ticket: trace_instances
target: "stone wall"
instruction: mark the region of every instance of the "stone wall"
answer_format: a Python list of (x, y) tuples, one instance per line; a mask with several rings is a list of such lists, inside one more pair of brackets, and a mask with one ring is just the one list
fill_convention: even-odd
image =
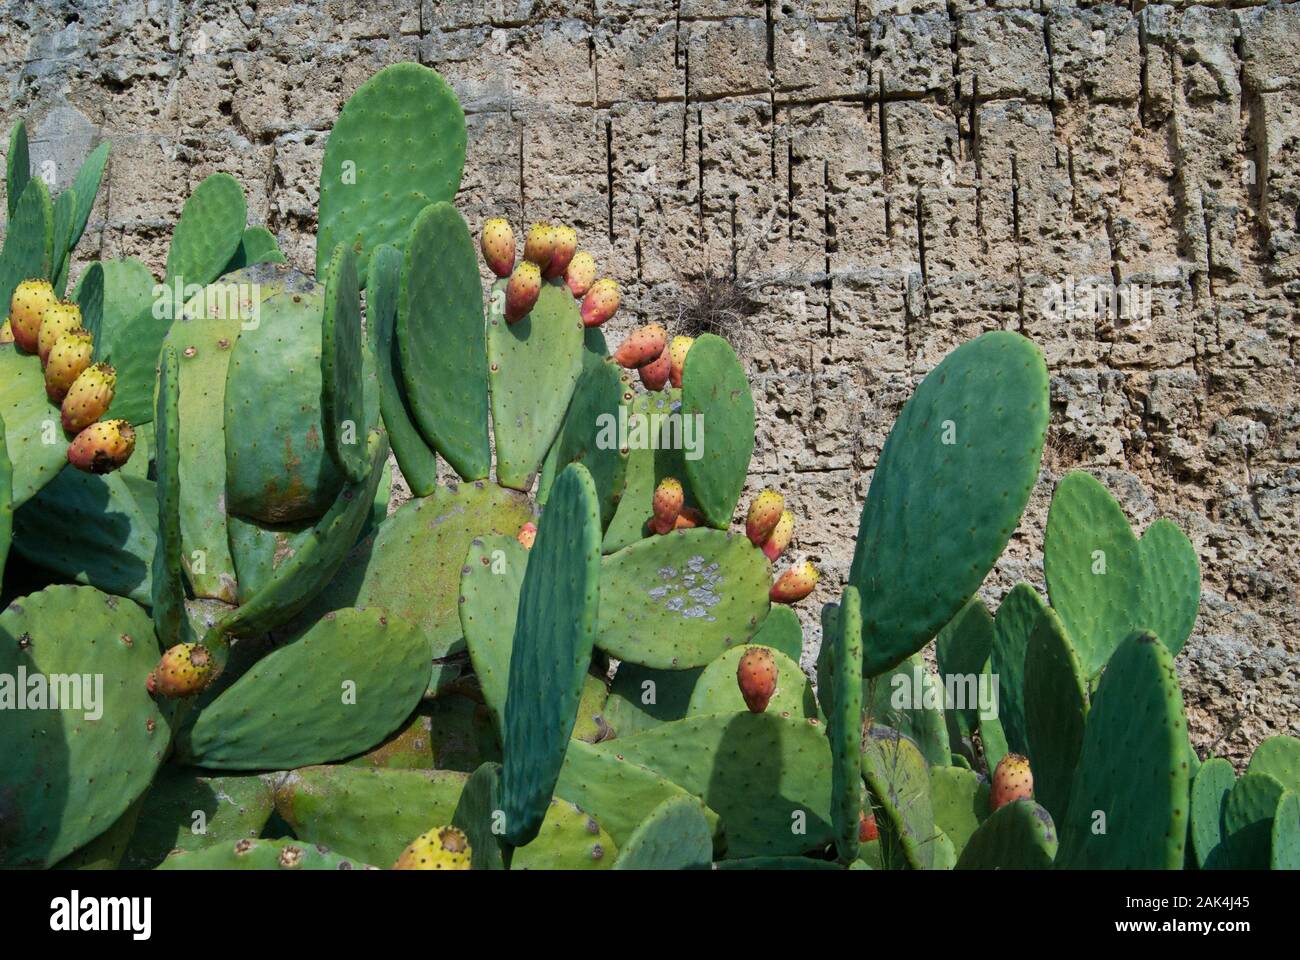
[[(1042, 589), (1041, 544), (1050, 491), (1064, 470), (1088, 468), (1111, 487), (1138, 528), (1164, 514), (1188, 531), (1205, 570), (1199, 627), (1179, 660), (1197, 746), (1239, 757), (1268, 732), (1300, 732), (1296, 587), (1300, 566), (1300, 402), (1296, 366), (1300, 255), (1300, 6), (941, 0), (487, 0), (483, 2), (128, 2), (8, 3), (0, 27), (0, 52), (8, 79), (3, 122), (28, 117), (36, 164), (51, 159), (65, 179), (98, 140), (113, 142), (111, 165), (81, 256), (138, 256), (160, 272), (174, 221), (188, 192), (211, 171), (228, 170), (246, 185), (252, 219), (273, 229), (295, 266), (312, 269), (319, 164), (330, 124), (349, 94), (380, 66), (407, 59), (437, 67), (457, 90), (467, 110), (471, 144), (459, 206), (473, 225), (489, 214), (567, 220), (628, 293), (610, 339), (646, 318), (676, 323), (699, 304), (702, 276), (752, 306), (732, 335), (744, 342), (761, 421), (752, 484), (782, 488), (798, 516), (797, 544), (828, 573), (804, 617), (837, 592), (851, 555), (859, 507), (888, 428), (918, 379), (957, 343), (992, 328), (1018, 329), (1041, 344), (1052, 371), (1053, 420), (1040, 481), (1019, 531), (984, 591), (992, 603), (1021, 577)], [(1088, 311), (1082, 293), (1092, 283), (1123, 294), (1125, 310)]]

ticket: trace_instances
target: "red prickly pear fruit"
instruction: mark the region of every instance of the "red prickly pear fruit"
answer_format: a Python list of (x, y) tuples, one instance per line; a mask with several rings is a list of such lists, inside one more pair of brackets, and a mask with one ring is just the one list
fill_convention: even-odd
[(763, 552), (769, 560), (775, 562), (788, 546), (792, 538), (794, 527), (794, 517), (790, 511), (784, 510), (781, 515), (767, 540), (762, 545)]
[(576, 231), (572, 227), (565, 225), (557, 225), (552, 228), (553, 249), (549, 264), (543, 269), (543, 276), (547, 279), (553, 279), (563, 276), (575, 256), (578, 240)]
[(643, 384), (647, 390), (654, 391), (662, 390), (667, 384), (671, 371), (671, 363), (669, 352), (666, 347), (658, 358), (637, 368)]
[(585, 251), (579, 251), (574, 256), (565, 270), (565, 281), (575, 299), (583, 297), (592, 286), (596, 278), (596, 263), (591, 254)]
[(135, 432), (128, 421), (119, 419), (93, 423), (84, 428), (73, 440), (68, 449), (67, 460), (76, 468), (86, 472), (101, 474), (108, 473), (122, 466), (129, 460), (135, 445)]
[(471, 847), (465, 834), (455, 827), (445, 826), (435, 828), (419, 836), (406, 847), (395, 863), (393, 869), (400, 870), (469, 870), (471, 866)]
[(65, 301), (47, 308), (42, 317), (38, 337), (38, 353), (43, 367), (47, 362), (48, 357), (55, 344), (61, 337), (82, 327), (81, 311), (77, 304)]
[(760, 547), (769, 539), (779, 522), (784, 511), (784, 497), (778, 492), (771, 489), (765, 489), (757, 495), (751, 504), (746, 521), (746, 534), (753, 544)]
[(0, 324), (0, 346), (7, 345), (15, 342), (12, 325), (10, 320), (7, 319)]
[(548, 268), (555, 252), (556, 238), (554, 226), (547, 222), (538, 222), (531, 225), (525, 238), (524, 253), (525, 260), (534, 263), (542, 272)]
[(504, 218), (491, 218), (483, 224), (480, 243), (481, 251), (485, 261), (491, 271), (498, 277), (506, 277), (510, 275), (514, 266), (516, 251), (515, 237), (508, 221)]
[(526, 549), (531, 550), (536, 538), (537, 530), (536, 524), (531, 521), (524, 523), (517, 535), (517, 539)]
[(1007, 804), (1020, 799), (1033, 799), (1033, 780), (1029, 762), (1025, 756), (1008, 752), (998, 763), (993, 776), (990, 794), (990, 813), (994, 812)]
[(157, 665), (146, 679), (146, 687), (149, 693), (175, 699), (193, 696), (201, 692), (212, 678), (213, 664), (211, 656), (206, 647), (192, 643), (180, 643), (166, 650)]
[(58, 298), (48, 280), (36, 278), (22, 281), (15, 289), (11, 298), (9, 316), (14, 341), (20, 349), (28, 353), (37, 353), (41, 321), (45, 310), (58, 304)]
[[(92, 335), (81, 327), (58, 338), (49, 353), (44, 370), (44, 382), (48, 399), (54, 403), (61, 403), (75, 382), (91, 364), (94, 346)], [(92, 422), (97, 416), (86, 422)]]
[(666, 332), (662, 326), (656, 323), (650, 323), (633, 331), (613, 355), (616, 362), (627, 369), (639, 367), (656, 359), (663, 353), (666, 343)]
[(748, 709), (754, 713), (763, 713), (776, 689), (778, 674), (778, 669), (771, 652), (767, 648), (754, 646), (747, 649), (740, 659), (737, 669), (737, 682)]
[(682, 375), (687, 354), (694, 342), (694, 337), (680, 335), (674, 337), (669, 345), (670, 363), (670, 380), (673, 387), (680, 389), (682, 385)]
[(664, 477), (655, 488), (652, 501), (653, 515), (660, 529), (666, 531), (674, 528), (675, 522), (684, 505), (684, 490), (680, 481), (673, 477)]
[[(609, 277), (597, 281), (587, 290), (581, 305), (581, 316), (585, 327), (600, 326), (611, 318), (617, 310), (621, 302), (621, 292), (618, 283)], [(645, 362), (654, 358), (662, 350), (662, 346), (645, 358)], [(641, 364), (623, 364), (630, 368)]]
[(859, 830), (858, 835), (860, 843), (865, 843), (879, 839), (879, 832), (874, 813), (868, 815), (865, 811), (860, 813)]
[(518, 265), (511, 275), (506, 287), (505, 306), (505, 316), (508, 324), (513, 324), (528, 314), (536, 303), (540, 293), (542, 280), (540, 270), (536, 264), (529, 260)]
[[(61, 417), (64, 430), (75, 434), (96, 421), (106, 413), (115, 396), (116, 374), (114, 368), (105, 362), (87, 368), (75, 380), (62, 400)], [(49, 370), (54, 368), (53, 358), (58, 349), (57, 345), (47, 371), (47, 383)]]
[(704, 516), (696, 508), (684, 507), (675, 520), (675, 529), (689, 529), (704, 525)]
[(770, 590), (769, 597), (771, 601), (786, 604), (793, 604), (807, 597), (814, 589), (818, 580), (818, 573), (811, 561), (804, 560), (786, 569), (777, 579)]

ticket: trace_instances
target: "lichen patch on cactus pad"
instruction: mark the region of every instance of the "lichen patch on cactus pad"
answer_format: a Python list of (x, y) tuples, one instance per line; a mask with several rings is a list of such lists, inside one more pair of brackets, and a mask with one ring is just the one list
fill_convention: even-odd
[(646, 591), (649, 598), (671, 612), (677, 613), (684, 619), (702, 619), (708, 622), (716, 622), (716, 618), (710, 611), (722, 600), (719, 591), (725, 581), (718, 561), (709, 563), (703, 555), (697, 554), (688, 559), (682, 572), (671, 566), (661, 567), (657, 572), (660, 583)]

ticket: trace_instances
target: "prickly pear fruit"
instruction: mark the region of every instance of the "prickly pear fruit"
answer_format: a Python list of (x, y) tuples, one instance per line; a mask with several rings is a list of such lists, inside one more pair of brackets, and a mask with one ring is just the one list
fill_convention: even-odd
[(41, 321), (45, 310), (58, 304), (58, 298), (48, 280), (38, 278), (23, 280), (15, 289), (11, 299), (9, 315), (14, 341), (19, 348), (29, 353), (37, 353)]
[(446, 826), (435, 828), (417, 837), (402, 853), (394, 865), (394, 869), (403, 870), (469, 870), (471, 865), (471, 849), (465, 834), (454, 827)]
[[(612, 317), (621, 303), (621, 292), (617, 282), (609, 278), (603, 278), (590, 286), (585, 295), (580, 309), (583, 322), (586, 327), (600, 326)], [(656, 351), (646, 359), (652, 359), (660, 351)], [(630, 367), (640, 364), (624, 364)]]
[(654, 391), (662, 390), (667, 384), (671, 370), (669, 351), (665, 348), (658, 358), (637, 368), (643, 384), (647, 390)]
[(859, 830), (859, 842), (865, 843), (879, 839), (879, 832), (874, 813), (868, 814), (864, 811), (860, 813)]
[(746, 534), (753, 544), (761, 547), (770, 537), (781, 518), (784, 508), (784, 497), (778, 492), (771, 489), (765, 489), (756, 496), (749, 509), (746, 522)]
[(206, 647), (193, 643), (180, 643), (168, 649), (146, 679), (146, 686), (149, 693), (171, 698), (191, 697), (201, 692), (212, 678), (213, 666), (211, 655)]
[(506, 287), (505, 316), (508, 323), (513, 324), (528, 314), (536, 303), (540, 293), (542, 279), (540, 270), (536, 264), (530, 261), (525, 261), (517, 266), (511, 275)]
[(0, 346), (6, 345), (14, 343), (14, 336), (11, 321), (7, 319), (0, 324)]
[[(70, 433), (77, 433), (97, 420), (106, 413), (115, 396), (116, 376), (114, 368), (105, 362), (89, 367), (81, 372), (63, 397), (61, 407), (61, 417), (64, 430)], [(49, 371), (55, 367), (54, 359), (60, 349), (57, 345), (51, 356), (51, 362), (46, 371), (48, 389)]]
[(682, 375), (687, 354), (694, 342), (694, 337), (680, 335), (673, 338), (669, 347), (671, 369), (670, 370), (670, 379), (673, 387), (680, 389), (682, 385)]
[(763, 713), (776, 689), (778, 674), (778, 669), (769, 649), (754, 646), (747, 649), (740, 659), (737, 669), (737, 682), (748, 709), (754, 713)]
[(666, 345), (666, 332), (662, 326), (657, 323), (650, 323), (633, 331), (613, 355), (616, 362), (628, 369), (636, 368), (655, 360), (662, 354)]
[(499, 277), (505, 277), (511, 274), (515, 262), (516, 246), (513, 231), (508, 221), (504, 218), (491, 218), (484, 223), (482, 228), (480, 246), (485, 261), (494, 274)]
[(547, 222), (538, 222), (531, 225), (525, 238), (524, 253), (524, 259), (538, 266), (540, 270), (546, 270), (549, 266), (554, 255), (556, 243), (556, 235), (554, 226)]
[(91, 364), (94, 346), (92, 335), (81, 327), (59, 338), (53, 346), (47, 358), (44, 373), (45, 387), (48, 399), (54, 403), (61, 403), (75, 381)]
[(775, 581), (769, 593), (770, 600), (774, 602), (793, 604), (803, 599), (813, 591), (818, 580), (818, 572), (811, 561), (803, 560), (786, 569)]
[(596, 263), (591, 254), (585, 251), (579, 251), (574, 256), (565, 270), (565, 281), (575, 299), (583, 297), (595, 282), (596, 270)]
[(664, 534), (675, 528), (675, 523), (684, 505), (684, 490), (679, 480), (673, 477), (664, 477), (656, 487), (653, 496), (653, 516), (649, 526), (657, 533)]
[(82, 327), (80, 308), (77, 304), (65, 301), (47, 308), (41, 320), (38, 338), (38, 352), (42, 365), (46, 364), (50, 353), (59, 338)]
[(577, 233), (572, 227), (565, 225), (556, 225), (552, 228), (553, 250), (550, 262), (543, 272), (544, 278), (551, 279), (563, 276), (575, 255), (577, 246)]
[(1033, 795), (1033, 781), (1029, 761), (1025, 756), (1014, 753), (1007, 753), (998, 763), (993, 776), (990, 794), (990, 814), (1007, 804), (1020, 799), (1031, 799)]
[(100, 474), (108, 473), (122, 466), (129, 460), (135, 445), (135, 433), (129, 421), (118, 419), (92, 423), (79, 432), (68, 447), (67, 460), (76, 468), (88, 472)]
[(790, 511), (784, 510), (781, 515), (767, 540), (762, 545), (763, 552), (769, 560), (775, 562), (788, 546), (792, 538), (794, 527), (794, 517)]
[(675, 529), (690, 529), (703, 525), (705, 521), (703, 516), (697, 509), (690, 507), (684, 507), (674, 523)]
[(517, 540), (527, 549), (531, 550), (536, 538), (537, 531), (537, 527), (534, 522), (530, 521), (523, 524), (517, 535)]

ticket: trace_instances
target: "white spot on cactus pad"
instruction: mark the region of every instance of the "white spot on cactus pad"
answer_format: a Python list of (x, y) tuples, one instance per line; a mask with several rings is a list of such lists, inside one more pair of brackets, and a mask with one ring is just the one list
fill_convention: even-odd
[(700, 619), (710, 622), (717, 620), (709, 611), (722, 600), (717, 590), (724, 582), (718, 562), (707, 564), (703, 555), (695, 555), (688, 559), (682, 572), (672, 567), (662, 567), (657, 572), (662, 583), (648, 589), (647, 594), (650, 599), (672, 612), (680, 614), (683, 619)]

